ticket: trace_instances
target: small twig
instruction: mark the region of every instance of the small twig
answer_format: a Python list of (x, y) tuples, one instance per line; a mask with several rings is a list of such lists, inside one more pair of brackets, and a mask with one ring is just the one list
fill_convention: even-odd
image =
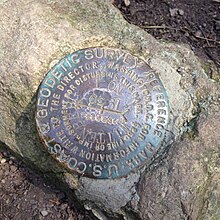
[(214, 42), (218, 44), (220, 44), (220, 41), (216, 41), (216, 40), (204, 37), (196, 36), (193, 34), (194, 37), (205, 40)]
[(216, 60), (210, 52), (209, 52), (208, 48), (205, 48), (205, 52), (210, 59), (213, 60), (213, 61), (216, 65), (220, 67), (220, 63), (217, 59)]
[(208, 46), (204, 46), (204, 48), (217, 48), (217, 46), (215, 45), (206, 45)]
[[(175, 28), (168, 26), (158, 26), (154, 25), (146, 26), (142, 25), (144, 26), (140, 26), (141, 28), (146, 29), (168, 29), (172, 30), (181, 31), (187, 33), (188, 33), (190, 38), (194, 38), (193, 37), (198, 39), (205, 40), (207, 44), (208, 45), (204, 47), (206, 53), (210, 59), (212, 59), (214, 63), (218, 66), (220, 66), (220, 62), (216, 59), (208, 52), (208, 48), (215, 48), (219, 46), (220, 45), (220, 41), (216, 40), (216, 36), (215, 39), (207, 38), (205, 34), (201, 28), (200, 29), (204, 37), (196, 35), (195, 33), (186, 26), (187, 27), (182, 27), (179, 29), (180, 28)], [(210, 42), (213, 42), (214, 44), (215, 45), (211, 45)], [(188, 21), (186, 22), (190, 25), (191, 25)], [(220, 2), (220, 0), (217, 1)], [(219, 45), (216, 45), (217, 44)]]
[(209, 42), (210, 41), (214, 42), (218, 44), (220, 44), (220, 41), (216, 41), (216, 40), (205, 37), (196, 36), (193, 32), (186, 27), (180, 29), (167, 26), (140, 26), (141, 28), (146, 29), (170, 29), (174, 30), (187, 32), (191, 34), (196, 38), (206, 40), (209, 45), (208, 41)]
[(206, 36), (202, 28), (199, 26), (199, 28), (201, 31), (203, 35), (206, 39), (206, 41), (209, 47), (210, 45), (210, 44), (206, 37)]
[(168, 29), (177, 30), (181, 30), (179, 29), (167, 26), (141, 26), (141, 28), (148, 29)]
[(183, 30), (181, 31), (188, 32), (190, 34), (192, 34), (195, 38), (202, 39), (208, 41), (214, 42), (218, 44), (220, 44), (220, 41), (219, 41), (212, 39), (204, 37), (197, 36), (190, 30), (186, 27), (180, 30)]

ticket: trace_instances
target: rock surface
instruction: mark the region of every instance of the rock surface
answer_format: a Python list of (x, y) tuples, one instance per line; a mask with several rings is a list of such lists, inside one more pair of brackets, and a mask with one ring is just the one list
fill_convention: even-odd
[[(218, 202), (219, 198), (218, 169), (219, 143), (217, 129), (219, 125), (219, 84), (208, 79), (198, 59), (186, 45), (182, 45), (158, 42), (151, 36), (139, 28), (129, 24), (124, 20), (118, 10), (113, 7), (110, 1), (86, 0), (69, 1), (43, 0), (32, 0), (4, 1), (0, 0), (0, 103), (0, 143), (5, 144), (15, 153), (31, 166), (39, 170), (45, 175), (58, 180), (71, 189), (77, 189), (77, 196), (85, 203), (87, 208), (93, 210), (94, 214), (100, 218), (104, 219), (106, 213), (99, 210), (117, 213), (128, 219), (140, 217), (142, 219), (209, 219), (220, 215)], [(59, 60), (67, 54), (82, 48), (102, 46), (124, 49), (145, 60), (151, 67), (157, 71), (167, 91), (170, 103), (171, 125), (169, 129), (175, 139), (168, 152), (153, 162), (142, 174), (138, 173), (119, 180), (94, 181), (83, 178), (79, 178), (58, 165), (48, 154), (37, 136), (34, 114), (37, 88), (47, 71)], [(104, 191), (108, 193), (103, 196)], [(119, 186), (124, 186), (121, 190)]]
[(219, 157), (220, 137), (218, 133), (220, 126), (219, 108), (211, 115), (202, 112), (199, 117), (197, 130), (198, 134), (193, 138), (185, 138), (182, 140), (177, 142), (170, 150), (166, 158), (156, 169), (152, 170), (144, 175), (138, 187), (138, 192), (141, 196), (139, 203), (135, 205), (135, 208), (141, 216), (141, 219), (190, 219), (218, 219), (220, 216), (219, 209), (220, 189), (218, 180), (220, 176), (219, 168), (220, 162)]

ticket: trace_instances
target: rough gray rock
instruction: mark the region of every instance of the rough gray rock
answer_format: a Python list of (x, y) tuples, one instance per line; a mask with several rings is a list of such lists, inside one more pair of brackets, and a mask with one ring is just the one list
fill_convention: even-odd
[(140, 200), (134, 207), (140, 215), (142, 219), (164, 219), (168, 220), (175, 219), (217, 219), (220, 217), (219, 206), (218, 202), (220, 198), (219, 178), (220, 174), (220, 161), (219, 157), (220, 149), (220, 137), (218, 133), (220, 126), (220, 119), (219, 112), (220, 108), (216, 106), (215, 111), (211, 115), (204, 112), (201, 113), (198, 121), (197, 134), (195, 137), (187, 138), (177, 142), (170, 150), (166, 158), (158, 167), (143, 175), (143, 177), (138, 187), (138, 193), (141, 194)]
[[(214, 143), (208, 138), (212, 135), (213, 140), (217, 141), (218, 134), (206, 128), (219, 121), (215, 112), (211, 112), (209, 118), (201, 119), (211, 106), (219, 106), (219, 84), (208, 79), (198, 59), (186, 45), (182, 45), (159, 42), (142, 30), (126, 22), (117, 9), (112, 6), (110, 1), (88, 0), (63, 1), (49, 0), (21, 0), (15, 1), (0, 1), (0, 103), (0, 143), (6, 145), (27, 163), (51, 178), (55, 178), (67, 185), (71, 189), (77, 189), (77, 196), (86, 203), (87, 208), (92, 209), (97, 216), (104, 219), (104, 214), (98, 210), (103, 208), (109, 212), (116, 212), (128, 219), (136, 213), (143, 219), (186, 219), (187, 214), (194, 219), (206, 217), (220, 216), (214, 202), (218, 200), (219, 186), (216, 181), (218, 176), (209, 177), (210, 173), (209, 168), (215, 170), (212, 165), (217, 159), (219, 142)], [(63, 168), (49, 156), (39, 139), (37, 135), (34, 114), (37, 88), (47, 71), (59, 60), (67, 54), (82, 48), (102, 46), (124, 49), (145, 60), (151, 67), (157, 71), (168, 93), (171, 111), (171, 122), (170, 130), (175, 138), (169, 152), (156, 160), (142, 174), (138, 173), (123, 179), (104, 182), (79, 178)], [(192, 136), (196, 134), (193, 126), (199, 117), (199, 122), (199, 136), (192, 140), (186, 138), (182, 141), (180, 138), (184, 132)], [(198, 117), (202, 108), (203, 116)], [(208, 205), (204, 205), (205, 201), (209, 201)], [(124, 189), (119, 189), (121, 183)], [(106, 189), (108, 193), (102, 194)], [(212, 188), (216, 190), (211, 192)], [(141, 180), (138, 184), (139, 177)]]

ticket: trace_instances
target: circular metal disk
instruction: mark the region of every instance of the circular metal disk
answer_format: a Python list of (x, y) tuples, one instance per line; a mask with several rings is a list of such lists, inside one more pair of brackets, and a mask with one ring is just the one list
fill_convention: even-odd
[(140, 59), (122, 50), (105, 48), (86, 48), (73, 53), (64, 58), (50, 70), (42, 82), (39, 88), (37, 101), (36, 118), (37, 125), (40, 136), (49, 153), (68, 168), (77, 173), (88, 177), (105, 179), (121, 177), (126, 175), (147, 163), (158, 150), (164, 140), (166, 127), (168, 122), (168, 100), (163, 86), (156, 73), (144, 62)]

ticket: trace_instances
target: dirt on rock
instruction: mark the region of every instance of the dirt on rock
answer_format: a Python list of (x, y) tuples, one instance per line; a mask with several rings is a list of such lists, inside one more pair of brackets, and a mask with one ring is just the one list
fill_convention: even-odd
[(18, 220), (22, 219), (27, 220), (73, 220), (95, 220), (88, 211), (82, 210), (69, 203), (66, 194), (50, 185), (51, 184), (46, 183), (44, 179), (27, 168), (23, 163), (19, 161), (8, 152), (4, 150), (0, 150), (0, 220)]
[(186, 0), (114, 0), (114, 5), (120, 9), (124, 17), (128, 22), (139, 26), (158, 39), (162, 39), (168, 41), (185, 43), (189, 44), (194, 52), (203, 59), (207, 60), (211, 60), (220, 68), (220, 0), (196, 0), (192, 1)]

